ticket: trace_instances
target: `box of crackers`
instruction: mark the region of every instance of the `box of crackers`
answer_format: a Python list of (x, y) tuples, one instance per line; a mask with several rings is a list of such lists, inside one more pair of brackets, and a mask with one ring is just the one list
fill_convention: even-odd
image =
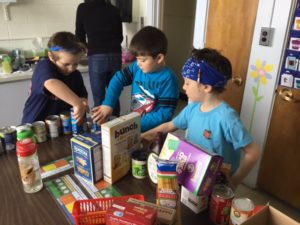
[(103, 161), (104, 162), (103, 168), (104, 180), (112, 184), (124, 176), (128, 173), (131, 167), (131, 153), (135, 150), (140, 149), (140, 133), (141, 131), (140, 114), (135, 112), (131, 112), (133, 113), (116, 118), (101, 125), (102, 148), (103, 152)]

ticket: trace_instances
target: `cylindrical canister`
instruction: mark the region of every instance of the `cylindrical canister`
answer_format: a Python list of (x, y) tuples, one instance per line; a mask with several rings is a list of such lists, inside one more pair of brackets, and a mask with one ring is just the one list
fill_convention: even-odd
[(132, 174), (135, 178), (142, 179), (146, 177), (147, 175), (147, 155), (145, 151), (139, 150), (137, 150), (132, 153)]
[(220, 225), (227, 225), (229, 221), (230, 217), (230, 212), (232, 201), (234, 194), (233, 190), (229, 187), (225, 185), (221, 184), (217, 185), (216, 184), (211, 195), (210, 210), (210, 218), (215, 224)]
[(46, 119), (46, 121), (45, 119), (48, 128), (50, 137), (53, 138), (58, 137), (60, 132), (60, 117), (57, 115), (49, 115)]
[(72, 130), (73, 134), (77, 135), (78, 134), (85, 132), (84, 131), (83, 125), (85, 121), (84, 120), (83, 118), (81, 121), (76, 122), (76, 120), (74, 116), (74, 110), (72, 107), (70, 111), (71, 113), (71, 120)]
[(41, 121), (37, 121), (32, 124), (34, 133), (36, 138), (36, 141), (39, 143), (45, 142), (47, 139), (47, 132), (45, 122)]
[(235, 198), (234, 200), (233, 198), (232, 204), (230, 216), (230, 225), (239, 225), (246, 221), (252, 214), (255, 207), (253, 201), (248, 198)]
[(1, 143), (3, 150), (4, 151), (9, 152), (7, 151), (15, 150), (16, 148), (16, 129), (12, 127), (8, 126), (0, 128), (0, 135)]
[(31, 140), (33, 139), (28, 138), (17, 142), (17, 154), (20, 173), (24, 191), (27, 193), (34, 193), (42, 189), (43, 185), (42, 180), (40, 173), (40, 169), (39, 162), (37, 154), (37, 148), (36, 144)]
[(70, 112), (66, 111), (65, 111), (60, 114), (61, 123), (62, 121), (62, 126), (63, 134), (70, 134), (72, 133), (72, 129), (71, 120)]

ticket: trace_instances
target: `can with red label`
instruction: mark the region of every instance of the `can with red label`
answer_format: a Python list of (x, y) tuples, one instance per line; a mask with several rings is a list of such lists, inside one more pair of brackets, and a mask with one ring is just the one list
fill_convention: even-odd
[(248, 198), (235, 198), (234, 200), (233, 198), (232, 204), (230, 216), (230, 225), (239, 225), (246, 221), (252, 214), (255, 207), (253, 201)]
[(234, 196), (234, 193), (232, 189), (225, 185), (221, 184), (219, 185), (215, 185), (211, 196), (210, 209), (210, 218), (215, 224), (222, 225), (228, 224), (230, 216), (230, 212), (232, 200)]

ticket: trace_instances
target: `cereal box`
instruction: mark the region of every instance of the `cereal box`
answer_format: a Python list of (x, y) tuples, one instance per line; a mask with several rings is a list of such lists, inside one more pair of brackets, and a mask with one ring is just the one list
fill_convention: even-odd
[(177, 150), (173, 154), (170, 159), (174, 160), (178, 160), (177, 170), (178, 176), (178, 183), (184, 186), (184, 187), (195, 195), (208, 195), (211, 193), (214, 182), (223, 160), (221, 156), (204, 150), (199, 147), (192, 144), (184, 140), (181, 140)]
[(71, 143), (72, 153), (74, 165), (74, 173), (89, 182), (94, 183), (98, 181), (103, 178), (102, 161), (102, 155), (101, 140), (100, 136), (93, 135), (89, 134), (81, 134), (83, 135), (78, 135), (72, 138), (71, 139)]
[(140, 149), (140, 114), (135, 112), (120, 117), (103, 124), (102, 123), (101, 130), (102, 140), (103, 156), (104, 168), (103, 166), (104, 180), (112, 184), (124, 176), (128, 173), (130, 169), (131, 157), (131, 153), (135, 150)]
[(156, 225), (157, 213), (156, 209), (153, 208), (148, 206), (143, 206), (124, 201), (114, 201), (113, 205), (107, 210), (106, 215), (106, 224), (109, 225)]

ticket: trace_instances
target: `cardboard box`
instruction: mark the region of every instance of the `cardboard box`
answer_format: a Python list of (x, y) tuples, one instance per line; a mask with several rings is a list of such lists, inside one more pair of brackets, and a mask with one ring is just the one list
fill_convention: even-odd
[(140, 132), (141, 128), (140, 123), (140, 114), (135, 112), (120, 117), (103, 124), (102, 123), (101, 130), (102, 140), (103, 158), (103, 162), (105, 162), (103, 168), (104, 180), (112, 184), (124, 176), (128, 173), (131, 167), (131, 153), (135, 150), (140, 149)]
[(74, 165), (74, 173), (89, 182), (94, 183), (98, 181), (103, 178), (102, 159), (102, 154), (101, 141), (100, 137), (94, 135), (88, 134), (81, 134), (83, 135), (78, 135), (72, 138), (71, 139), (71, 143), (72, 153)]
[(162, 148), (160, 154), (159, 153), (159, 158), (168, 160), (169, 159), (170, 159), (174, 152), (178, 149), (180, 142), (180, 141), (184, 139), (184, 136), (179, 135), (174, 133), (168, 133)]
[(160, 206), (153, 203), (142, 201), (132, 198), (131, 197), (128, 201), (128, 202), (136, 204), (143, 206), (148, 206), (157, 210), (157, 219), (158, 225), (164, 224), (165, 225), (173, 225), (175, 220), (176, 210), (164, 206)]
[(266, 206), (265, 208), (260, 211), (256, 214), (252, 216), (246, 221), (243, 223), (241, 224), (244, 225), (300, 225), (300, 223), (297, 222), (289, 217), (278, 210), (271, 206)]
[(119, 200), (120, 201), (114, 201), (113, 205), (107, 210), (106, 215), (106, 224), (109, 225), (156, 225), (157, 213), (156, 209), (147, 206), (143, 206)]
[(209, 195), (211, 192), (218, 172), (221, 166), (223, 161), (222, 157), (216, 154), (208, 152), (184, 140), (181, 140), (178, 148), (173, 154), (170, 159), (179, 161), (177, 166), (178, 182), (195, 195)]
[(183, 186), (181, 188), (181, 202), (189, 208), (195, 213), (197, 214), (201, 212), (207, 208), (208, 206), (208, 196), (205, 195), (199, 196), (194, 195), (193, 193), (189, 191)]

